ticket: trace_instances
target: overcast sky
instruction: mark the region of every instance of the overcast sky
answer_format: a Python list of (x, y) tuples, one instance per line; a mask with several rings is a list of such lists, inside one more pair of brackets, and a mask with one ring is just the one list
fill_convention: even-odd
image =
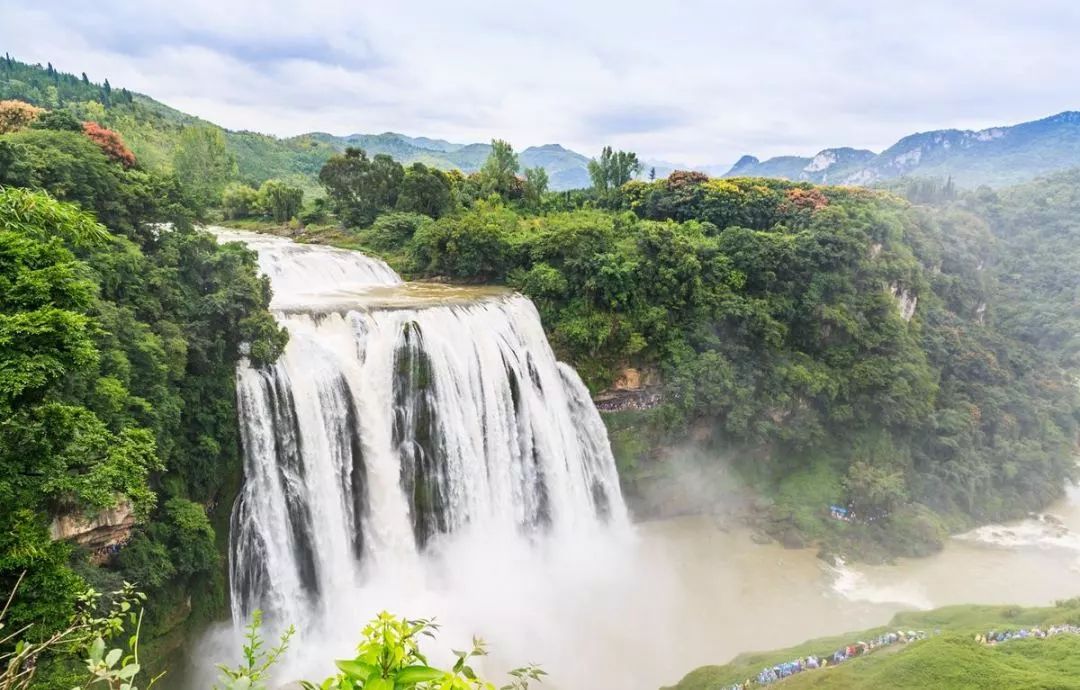
[(879, 150), (910, 132), (950, 127), (973, 128), (1024, 121), (1080, 107), (1080, 0), (856, 1), (822, 0), (664, 1), (519, 0), (515, 2), (315, 0), (252, 2), (235, 0), (131, 1), (0, 0), (0, 49), (28, 62), (51, 62), (58, 68), (136, 90), (227, 127), (287, 135), (317, 130), (339, 134), (395, 131), (465, 142), (505, 137), (517, 147), (558, 142), (592, 156), (605, 143), (637, 151), (642, 157), (694, 164), (730, 164), (740, 155), (812, 154), (825, 147), (847, 145)]

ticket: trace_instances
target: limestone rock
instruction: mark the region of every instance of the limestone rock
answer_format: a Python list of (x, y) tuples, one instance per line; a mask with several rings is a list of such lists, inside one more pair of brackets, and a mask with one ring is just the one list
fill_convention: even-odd
[(95, 516), (89, 517), (81, 513), (72, 513), (55, 516), (50, 526), (50, 535), (53, 540), (69, 540), (96, 552), (121, 545), (129, 539), (136, 520), (133, 509), (129, 501), (121, 500), (115, 507), (102, 511)]

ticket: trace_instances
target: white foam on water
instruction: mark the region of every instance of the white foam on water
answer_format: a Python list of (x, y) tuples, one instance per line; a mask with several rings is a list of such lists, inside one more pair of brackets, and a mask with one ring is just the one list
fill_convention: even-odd
[(1074, 572), (1080, 572), (1080, 532), (1075, 531), (1075, 512), (1080, 503), (1080, 488), (1070, 485), (1066, 490), (1066, 499), (1060, 507), (1064, 514), (1046, 513), (1036, 514), (1015, 523), (985, 525), (954, 537), (958, 540), (985, 548), (1024, 551), (1024, 550), (1061, 551), (1075, 555), (1070, 567)]
[(874, 584), (867, 575), (856, 568), (848, 564), (841, 558), (836, 558), (833, 566), (828, 568), (832, 575), (831, 591), (849, 601), (876, 604), (898, 604), (915, 609), (926, 610), (934, 607), (925, 589), (916, 583), (892, 584)]

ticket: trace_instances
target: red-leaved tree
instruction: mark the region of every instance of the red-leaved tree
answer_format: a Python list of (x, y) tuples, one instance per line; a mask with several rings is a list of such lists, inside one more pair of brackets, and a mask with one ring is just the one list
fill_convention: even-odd
[(83, 122), (83, 131), (94, 143), (98, 145), (107, 156), (127, 167), (133, 167), (136, 163), (136, 159), (133, 153), (127, 148), (119, 134), (112, 130), (102, 127), (93, 121)]

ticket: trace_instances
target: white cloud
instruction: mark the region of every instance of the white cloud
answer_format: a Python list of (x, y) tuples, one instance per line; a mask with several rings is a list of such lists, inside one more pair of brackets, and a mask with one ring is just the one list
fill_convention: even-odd
[(557, 142), (590, 154), (609, 143), (653, 157), (699, 164), (732, 162), (738, 155), (811, 154), (826, 146), (847, 145), (880, 148), (913, 131), (946, 127), (978, 127), (1015, 122), (1073, 108), (1080, 79), (1080, 5), (1072, 1), (939, 3), (923, 0), (889, 4), (833, 0), (762, 0), (754, 3), (675, 0), (668, 3), (553, 0), (545, 2), (287, 2), (189, 1), (97, 2), (91, 12), (83, 3), (0, 0), (0, 47), (21, 59), (44, 62), (137, 90), (225, 126), (286, 135), (315, 130), (338, 133), (394, 131), (465, 141), (504, 137), (520, 146)]

